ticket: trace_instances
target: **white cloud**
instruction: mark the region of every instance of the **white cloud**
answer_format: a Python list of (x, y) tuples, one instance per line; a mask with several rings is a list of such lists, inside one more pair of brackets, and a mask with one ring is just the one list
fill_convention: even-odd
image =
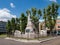
[(15, 8), (15, 5), (12, 3), (10, 3), (10, 6), (13, 8)]
[(13, 17), (14, 18), (16, 18), (16, 15), (11, 14), (10, 12), (11, 11), (6, 8), (2, 8), (4, 9), (0, 9), (0, 21), (5, 21), (9, 20)]
[(57, 2), (57, 0), (48, 0), (50, 1)]

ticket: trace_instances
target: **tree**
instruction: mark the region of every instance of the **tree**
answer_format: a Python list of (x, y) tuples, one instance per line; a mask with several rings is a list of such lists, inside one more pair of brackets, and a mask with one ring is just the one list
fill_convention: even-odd
[(20, 30), (20, 19), (18, 18), (17, 17), (15, 21), (16, 23), (16, 29), (14, 30)]
[(38, 33), (39, 31), (39, 20), (42, 15), (42, 13), (40, 9), (37, 10), (36, 8), (32, 8), (32, 12), (31, 16), (32, 20), (34, 22), (35, 28), (36, 26)]
[(6, 27), (7, 29), (7, 33), (10, 37), (12, 31), (11, 22), (8, 20)]
[(38, 18), (39, 20), (42, 15), (42, 12), (39, 8), (38, 13)]
[(49, 5), (46, 11), (47, 13), (47, 18), (46, 16), (47, 20), (47, 26), (50, 30), (50, 34), (52, 34), (52, 30), (54, 29), (56, 22), (57, 17), (58, 15), (58, 11), (59, 5), (58, 5), (54, 3), (51, 4), (53, 5)]
[(22, 33), (25, 33), (25, 29), (27, 24), (27, 17), (23, 14), (25, 13), (22, 13), (20, 19), (21, 22), (20, 23), (21, 28), (20, 28)]
[(29, 10), (26, 11), (27, 15), (30, 13), (31, 17), (31, 20), (34, 25), (35, 29), (35, 33), (37, 33), (38, 34), (38, 38), (39, 36), (39, 20), (42, 15), (42, 13), (40, 9), (38, 11), (36, 8), (32, 8), (31, 11)]
[(36, 16), (37, 12), (37, 9), (35, 8), (30, 9), (32, 10), (32, 15), (35, 16)]
[(16, 23), (19, 23), (20, 22), (19, 18), (16, 18)]
[(13, 18), (11, 19), (12, 31), (15, 32), (16, 26), (15, 22), (15, 18)]
[(28, 17), (29, 12), (31, 14), (30, 10), (27, 10), (26, 13)]
[(45, 24), (45, 31), (46, 29), (47, 18), (46, 9), (44, 8), (43, 12), (44, 16), (43, 17)]

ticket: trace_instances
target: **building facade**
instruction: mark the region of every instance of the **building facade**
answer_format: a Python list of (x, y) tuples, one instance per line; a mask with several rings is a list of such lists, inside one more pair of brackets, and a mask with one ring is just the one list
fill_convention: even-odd
[(56, 28), (57, 34), (60, 34), (60, 19), (57, 19), (56, 22), (56, 26), (55, 24)]
[[(55, 26), (53, 30), (56, 31), (57, 34), (60, 34), (60, 19), (59, 17), (56, 21), (56, 22)], [(44, 22), (40, 22), (39, 25), (39, 30), (42, 30), (40, 29), (45, 30), (45, 22), (43, 21)], [(49, 30), (46, 26), (46, 30), (49, 31)]]
[(6, 22), (0, 21), (0, 33), (6, 33), (7, 32), (6, 27)]

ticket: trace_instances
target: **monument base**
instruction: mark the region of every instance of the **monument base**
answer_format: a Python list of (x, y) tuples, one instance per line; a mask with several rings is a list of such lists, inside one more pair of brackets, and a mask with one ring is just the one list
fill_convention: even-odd
[(39, 31), (40, 35), (41, 36), (47, 36), (47, 30), (41, 30)]
[(17, 30), (16, 30), (14, 34), (14, 37), (25, 38), (29, 39), (33, 39), (37, 37), (37, 34), (33, 33), (28, 32), (30, 33), (21, 34), (21, 32)]

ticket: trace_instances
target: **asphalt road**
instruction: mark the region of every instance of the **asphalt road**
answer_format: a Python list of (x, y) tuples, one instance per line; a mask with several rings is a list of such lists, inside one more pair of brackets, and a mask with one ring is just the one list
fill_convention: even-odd
[(38, 43), (25, 43), (16, 41), (4, 39), (2, 38), (0, 38), (0, 45), (41, 45)]
[(0, 45), (60, 45), (60, 38), (56, 38), (56, 39), (44, 42), (40, 43), (26, 43), (14, 41), (1, 38), (0, 39)]
[(58, 38), (57, 38), (53, 40), (48, 41), (40, 43), (40, 45), (60, 45), (60, 37)]

